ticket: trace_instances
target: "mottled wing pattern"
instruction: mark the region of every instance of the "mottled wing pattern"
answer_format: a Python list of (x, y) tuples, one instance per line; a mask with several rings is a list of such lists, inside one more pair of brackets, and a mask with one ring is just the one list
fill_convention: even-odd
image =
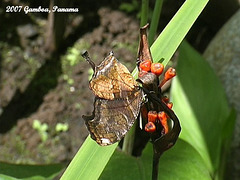
[(104, 59), (104, 61), (98, 66), (97, 66), (94, 74), (91, 81), (90, 82), (90, 88), (94, 93), (98, 97), (111, 100), (119, 98), (124, 98), (128, 96), (131, 96), (134, 91), (138, 88), (138, 84), (137, 83), (130, 73), (127, 68), (123, 65), (114, 57), (112, 53), (110, 53), (110, 55)]
[(143, 92), (140, 90), (134, 92), (131, 96), (123, 98), (111, 100), (108, 100), (96, 97), (95, 99), (93, 115), (88, 117), (84, 117), (87, 127), (90, 132), (91, 136), (98, 144), (103, 146), (112, 144), (120, 140), (129, 130), (132, 126), (138, 115), (140, 108), (143, 96)]
[(88, 129), (90, 132), (91, 136), (98, 144), (103, 146), (112, 144), (120, 140), (127, 132), (131, 128), (139, 113), (141, 104), (143, 100), (143, 92), (140, 88), (138, 84), (132, 76), (126, 67), (119, 62), (114, 56), (112, 52), (102, 61), (100, 65), (96, 66), (89, 56), (87, 52), (82, 55), (89, 63), (94, 70), (93, 78), (90, 81), (89, 86), (95, 95), (94, 110), (91, 116), (83, 116)]

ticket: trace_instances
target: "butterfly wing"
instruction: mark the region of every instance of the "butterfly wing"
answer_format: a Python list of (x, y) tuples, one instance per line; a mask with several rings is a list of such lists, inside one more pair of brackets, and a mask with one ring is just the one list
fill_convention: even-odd
[(87, 127), (90, 132), (91, 136), (99, 145), (103, 146), (112, 144), (122, 139), (123, 136), (127, 133), (134, 123), (139, 113), (143, 95), (141, 90), (138, 91), (134, 91), (136, 92), (131, 96), (124, 98), (116, 99), (112, 100), (108, 100), (96, 97), (94, 104), (94, 110), (92, 116), (84, 117)]
[(96, 66), (94, 74), (89, 84), (90, 88), (96, 96), (97, 96), (104, 99), (114, 100), (112, 99), (124, 98), (132, 95), (138, 86), (137, 82), (135, 80), (126, 67), (119, 62), (114, 56), (111, 52), (97, 68)]
[(130, 129), (137, 118), (143, 98), (143, 92), (138, 85), (136, 81), (125, 66), (120, 63), (114, 56), (112, 52), (102, 61), (100, 65), (96, 66), (91, 60), (86, 51), (83, 55), (84, 57), (90, 64), (94, 70), (94, 74), (89, 84), (90, 89), (92, 90), (95, 95), (94, 110), (91, 116), (83, 116), (84, 119), (92, 138), (99, 144), (103, 146), (112, 144), (120, 140)]

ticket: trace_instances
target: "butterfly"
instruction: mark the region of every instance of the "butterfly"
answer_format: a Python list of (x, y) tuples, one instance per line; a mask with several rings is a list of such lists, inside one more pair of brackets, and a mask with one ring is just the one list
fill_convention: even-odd
[(87, 51), (85, 51), (82, 55), (91, 66), (94, 72), (92, 78), (89, 83), (89, 87), (95, 95), (94, 105), (94, 109), (91, 116), (82, 116), (90, 133), (92, 139), (96, 141), (99, 145), (104, 146), (112, 144), (122, 139), (125, 134), (127, 133), (134, 123), (138, 116), (143, 99), (143, 92), (138, 83), (130, 73), (126, 67), (118, 61), (112, 51), (97, 67), (91, 59)]

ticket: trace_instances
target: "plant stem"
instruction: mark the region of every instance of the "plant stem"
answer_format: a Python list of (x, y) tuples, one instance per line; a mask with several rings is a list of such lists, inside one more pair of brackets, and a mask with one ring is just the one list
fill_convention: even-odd
[(149, 46), (151, 46), (154, 41), (154, 37), (156, 33), (159, 22), (162, 6), (163, 0), (156, 0), (156, 2), (154, 8), (152, 19), (150, 24), (149, 35), (149, 39), (148, 37), (149, 42)]
[(140, 27), (141, 25), (141, 27), (145, 25), (146, 23), (147, 25), (148, 19), (148, 14), (149, 4), (149, 0), (142, 0), (141, 16), (141, 18)]
[[(136, 123), (135, 123), (128, 133), (125, 135), (123, 144), (122, 151), (130, 155), (131, 155), (133, 148), (135, 135)], [(140, 25), (141, 27), (147, 24), (148, 18), (148, 12), (149, 4), (149, 0), (142, 0), (141, 16), (141, 20)], [(136, 71), (137, 70), (133, 71), (136, 72)]]
[(132, 152), (134, 143), (135, 135), (136, 123), (134, 123), (134, 124), (128, 133), (125, 135), (123, 143), (122, 151), (129, 155), (132, 155)]
[(162, 154), (161, 152), (161, 154), (156, 152), (154, 148), (153, 150), (154, 152), (153, 153), (153, 157), (152, 172), (152, 180), (157, 180), (158, 179), (158, 175), (159, 161)]

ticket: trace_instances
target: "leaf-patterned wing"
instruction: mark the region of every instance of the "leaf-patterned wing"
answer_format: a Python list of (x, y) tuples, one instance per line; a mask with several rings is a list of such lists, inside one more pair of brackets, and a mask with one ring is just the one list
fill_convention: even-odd
[(95, 95), (101, 98), (111, 100), (121, 98), (126, 98), (127, 96), (131, 96), (134, 91), (138, 88), (138, 84), (137, 83), (126, 67), (119, 62), (114, 56), (111, 52), (104, 60), (100, 65), (95, 68), (93, 77), (92, 78), (89, 85), (91, 90), (93, 91)]
[(142, 89), (134, 92), (130, 97), (120, 99), (108, 100), (96, 97), (94, 104), (94, 110), (92, 116), (87, 117), (85, 116), (84, 118), (86, 122), (87, 127), (90, 132), (91, 136), (99, 145), (103, 146), (112, 144), (120, 140), (127, 133), (134, 123), (139, 113), (143, 95)]

